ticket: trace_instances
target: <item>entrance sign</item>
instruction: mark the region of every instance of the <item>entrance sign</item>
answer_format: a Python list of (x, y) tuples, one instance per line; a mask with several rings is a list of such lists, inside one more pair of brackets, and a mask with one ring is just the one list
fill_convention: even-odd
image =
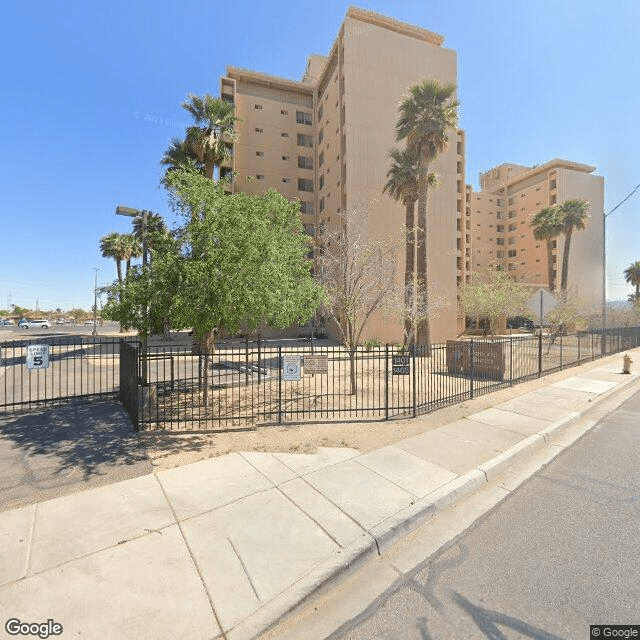
[(449, 340), (446, 344), (446, 350), (447, 368), (449, 373), (465, 375), (472, 375), (476, 378), (482, 378), (496, 380), (504, 380), (505, 360), (504, 346), (502, 342), (478, 341), (473, 341), (473, 361), (471, 355), (471, 341), (455, 341)]
[(297, 381), (301, 379), (301, 356), (299, 355), (286, 354), (282, 356), (283, 370), (283, 374), (282, 379), (288, 381)]
[(304, 368), (305, 374), (328, 374), (328, 355), (304, 355)]
[(49, 367), (49, 345), (32, 345), (26, 345), (26, 365), (28, 369), (41, 369)]
[(406, 355), (397, 355), (392, 357), (392, 375), (410, 375), (410, 356)]

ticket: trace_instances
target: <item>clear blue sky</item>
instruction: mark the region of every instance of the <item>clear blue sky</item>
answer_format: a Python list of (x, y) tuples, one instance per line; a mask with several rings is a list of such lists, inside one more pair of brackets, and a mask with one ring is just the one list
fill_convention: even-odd
[[(115, 264), (99, 257), (98, 238), (111, 231), (129, 231), (130, 220), (113, 215), (117, 203), (167, 214), (166, 194), (157, 187), (162, 172), (159, 161), (171, 136), (181, 135), (188, 118), (179, 105), (189, 93), (218, 93), (219, 79), (229, 64), (296, 79), (301, 78), (308, 53), (328, 53), (349, 5), (339, 0), (196, 2), (192, 0), (37, 1), (4, 3), (0, 11), (0, 57), (3, 62), (0, 130), (3, 149), (0, 176), (0, 308), (6, 307), (8, 294), (16, 305), (45, 308), (89, 307), (93, 302), (94, 267), (99, 267), (99, 284), (115, 279)], [(640, 3), (635, 0), (527, 0), (454, 0), (362, 1), (357, 5), (443, 34), (446, 46), (458, 52), (461, 125), (467, 132), (467, 178), (477, 188), (478, 173), (506, 161), (532, 166), (559, 157), (594, 165), (604, 178), (607, 212), (640, 182), (640, 42)], [(632, 289), (624, 283), (621, 270), (640, 258), (640, 191), (608, 219), (608, 298), (623, 299)]]

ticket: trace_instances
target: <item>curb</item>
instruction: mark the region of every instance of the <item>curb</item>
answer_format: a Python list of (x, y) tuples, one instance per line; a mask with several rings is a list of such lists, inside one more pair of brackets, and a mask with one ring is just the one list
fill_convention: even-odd
[[(551, 443), (551, 439), (583, 419), (603, 401), (625, 390), (640, 379), (639, 375), (632, 375), (630, 379), (600, 394), (581, 412), (572, 412), (539, 432), (530, 436), (478, 467), (450, 481), (430, 494), (371, 528), (366, 536), (371, 538), (367, 544), (357, 543), (350, 545), (296, 584), (293, 592), (287, 591), (227, 633), (228, 640), (252, 640), (281, 623), (292, 614), (303, 609), (310, 600), (339, 583), (371, 556), (379, 556), (410, 533), (431, 520), (442, 512), (478, 491), (482, 486), (487, 486), (508, 469), (523, 459)], [(578, 437), (586, 434), (598, 421), (592, 421)], [(551, 460), (561, 452), (560, 447)]]

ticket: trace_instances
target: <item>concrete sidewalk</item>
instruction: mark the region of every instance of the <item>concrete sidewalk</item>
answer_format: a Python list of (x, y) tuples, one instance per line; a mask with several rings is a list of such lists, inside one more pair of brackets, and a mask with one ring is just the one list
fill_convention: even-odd
[[(365, 559), (373, 557), (448, 506), (485, 485), (515, 463), (561, 434), (604, 398), (637, 383), (638, 374), (620, 374), (621, 353), (601, 360), (595, 369), (573, 368), (560, 380), (477, 413), (366, 454), (353, 449), (322, 449), (311, 455), (285, 453), (233, 453), (0, 513), (0, 637), (11, 637), (3, 627), (10, 617), (29, 623), (53, 620), (63, 626), (63, 635), (86, 638), (144, 639), (211, 639), (221, 637), (237, 640), (254, 638), (313, 593)], [(570, 444), (569, 437), (553, 441), (560, 447)]]

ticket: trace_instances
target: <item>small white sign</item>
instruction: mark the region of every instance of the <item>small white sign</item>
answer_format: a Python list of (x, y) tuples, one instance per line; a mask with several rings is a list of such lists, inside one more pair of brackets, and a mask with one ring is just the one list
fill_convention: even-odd
[(283, 380), (288, 381), (297, 381), (301, 379), (301, 356), (299, 355), (286, 354), (282, 356), (283, 366)]
[(49, 364), (49, 345), (39, 345), (36, 344), (32, 345), (27, 345), (26, 350), (26, 365), (28, 369), (39, 369), (48, 368)]

